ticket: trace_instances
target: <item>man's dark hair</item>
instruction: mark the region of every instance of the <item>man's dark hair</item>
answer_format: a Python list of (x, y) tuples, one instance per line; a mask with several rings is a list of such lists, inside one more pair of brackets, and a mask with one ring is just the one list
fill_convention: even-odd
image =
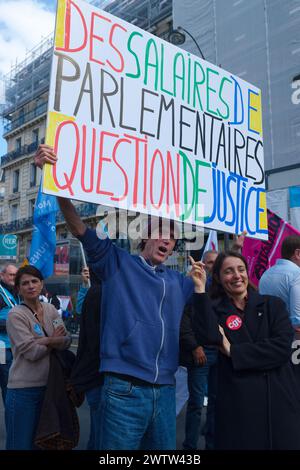
[(294, 254), (296, 249), (300, 249), (300, 236), (296, 235), (291, 235), (293, 236), (287, 236), (284, 240), (281, 247), (281, 257), (284, 259), (290, 260)]
[(19, 287), (20, 285), (21, 277), (26, 274), (31, 275), (37, 278), (41, 281), (45, 280), (44, 279), (42, 274), (38, 269), (33, 266), (29, 265), (19, 268), (16, 274), (15, 281), (15, 287)]
[[(138, 245), (138, 250), (143, 251), (145, 247), (147, 240), (152, 238), (151, 237), (152, 230), (153, 228), (151, 222), (151, 217), (148, 217), (148, 225), (147, 225), (145, 233), (146, 237), (143, 239), (141, 241)], [(167, 223), (169, 224), (170, 234), (170, 240), (173, 236), (175, 243), (173, 251), (177, 250), (178, 244), (178, 239), (174, 237), (174, 235), (176, 231), (176, 224), (174, 220), (169, 220)], [(165, 222), (160, 216), (158, 223), (158, 227), (157, 226), (157, 222), (154, 228), (156, 231), (157, 227), (159, 230), (159, 235), (161, 236), (163, 229), (163, 225)]]
[(207, 255), (212, 254), (217, 254), (218, 256), (218, 251), (211, 249), (212, 250), (208, 250), (203, 253), (203, 261), (205, 264), (205, 260), (207, 256)]
[(239, 253), (235, 251), (229, 251), (227, 252), (223, 252), (219, 253), (218, 257), (217, 257), (213, 266), (212, 275), (212, 282), (211, 287), (209, 293), (212, 298), (219, 298), (225, 296), (226, 294), (220, 280), (220, 273), (223, 264), (226, 258), (231, 257), (239, 258), (244, 264), (248, 275), (248, 267), (246, 259)]

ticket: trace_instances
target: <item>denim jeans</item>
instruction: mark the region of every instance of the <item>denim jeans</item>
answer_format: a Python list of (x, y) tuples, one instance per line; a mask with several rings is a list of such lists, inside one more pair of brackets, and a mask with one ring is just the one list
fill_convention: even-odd
[(90, 410), (90, 432), (89, 439), (87, 445), (87, 450), (97, 450), (99, 447), (99, 442), (97, 441), (99, 438), (100, 415), (101, 393), (101, 386), (99, 386), (87, 391), (86, 393), (86, 397)]
[(205, 430), (206, 445), (206, 449), (213, 449), (214, 429), (215, 407), (217, 381), (216, 364), (218, 352), (214, 349), (204, 348), (207, 359), (207, 363), (203, 366), (191, 366), (187, 368), (188, 374), (188, 381), (189, 397), (187, 406), (185, 426), (185, 439), (183, 443), (183, 449), (188, 450), (197, 449), (199, 439), (201, 431), (201, 419), (204, 397), (208, 386), (208, 404)]
[(99, 450), (176, 450), (176, 419), (175, 386), (169, 385), (163, 385), (139, 384), (135, 381), (126, 380), (113, 374), (105, 374), (101, 397), (99, 437)]
[(33, 443), (40, 415), (43, 400), (46, 387), (28, 387), (30, 388), (11, 389), (7, 389), (5, 413), (5, 419), (7, 432), (6, 449), (9, 450), (31, 450), (35, 448)]
[(5, 364), (0, 364), (0, 383), (3, 402), (3, 404), (5, 404), (8, 380), (9, 370), (11, 366), (13, 358), (12, 354), (11, 349), (6, 349), (5, 352), (6, 360)]

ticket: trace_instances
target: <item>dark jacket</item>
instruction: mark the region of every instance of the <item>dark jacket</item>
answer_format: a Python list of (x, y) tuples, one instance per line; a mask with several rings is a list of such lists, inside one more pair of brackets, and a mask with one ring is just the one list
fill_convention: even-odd
[(99, 372), (100, 358), (100, 327), (101, 285), (95, 285), (89, 289), (83, 302), (80, 319), (80, 325), (79, 340), (76, 358), (72, 371), (71, 378), (71, 382), (77, 393), (85, 392), (100, 385), (101, 385), (101, 376)]
[(68, 378), (70, 374), (74, 359), (74, 354), (67, 350), (63, 351), (53, 351), (50, 356), (50, 363), (48, 380), (34, 443), (41, 449), (62, 450), (70, 450), (78, 445), (79, 437), (79, 422), (76, 410), (76, 406), (80, 406), (80, 402), (70, 386)]
[(49, 300), (49, 303), (53, 305), (57, 310), (60, 310), (61, 306), (61, 303), (58, 297), (56, 296), (58, 295), (52, 295)]
[[(8, 285), (2, 281), (0, 281), (0, 283), (5, 289), (9, 291), (15, 300), (15, 304), (19, 304), (20, 302), (19, 297), (16, 292), (15, 288), (9, 285)], [(0, 291), (0, 311), (3, 307), (4, 308), (8, 305)]]
[(195, 334), (193, 330), (193, 310), (192, 305), (187, 305), (184, 310), (184, 312), (181, 320), (180, 331), (179, 354), (179, 361), (180, 365), (187, 367), (194, 365), (194, 362), (192, 352), (195, 349), (200, 345), (197, 340)]
[(87, 229), (81, 240), (86, 251), (89, 265), (102, 282), (100, 372), (110, 372), (119, 373), (135, 377), (151, 383), (164, 384), (175, 384), (174, 376), (178, 366), (179, 348), (179, 331), (181, 318), (184, 306), (193, 292), (193, 284), (191, 279), (162, 265), (156, 267), (150, 266), (141, 256), (133, 256), (115, 245), (108, 239), (102, 240), (98, 238), (95, 231)]
[[(222, 326), (227, 337), (231, 344), (231, 358), (219, 353), (218, 368), (218, 387), (216, 407), (216, 440), (215, 445), (217, 449), (300, 449), (300, 435), (299, 431), (300, 413), (300, 391), (293, 367), (290, 361), (292, 351), (291, 347), (293, 336), (293, 332), (284, 303), (279, 298), (249, 292), (247, 307), (242, 317), (227, 297), (212, 302), (206, 294), (194, 294), (194, 306), (195, 312), (193, 320), (198, 340), (210, 344), (222, 344), (222, 339), (218, 329), (218, 323)], [(240, 317), (239, 327), (234, 330), (231, 315)]]
[(201, 365), (196, 366), (192, 352), (195, 349), (200, 346), (202, 346), (205, 353), (209, 350), (214, 351), (214, 354), (217, 354), (217, 349), (212, 346), (203, 345), (198, 342), (196, 336), (194, 329), (193, 322), (193, 315), (194, 311), (192, 307), (192, 304), (188, 304), (185, 308), (182, 318), (180, 328), (179, 353), (179, 364), (185, 367), (204, 367)]

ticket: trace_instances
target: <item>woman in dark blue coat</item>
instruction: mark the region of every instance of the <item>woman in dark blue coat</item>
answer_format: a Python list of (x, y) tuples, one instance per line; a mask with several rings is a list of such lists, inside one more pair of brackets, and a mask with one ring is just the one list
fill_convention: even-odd
[(214, 265), (211, 298), (205, 293), (205, 271), (201, 262), (196, 263), (192, 261), (193, 267), (191, 273), (195, 286), (195, 292), (193, 300), (194, 314), (194, 328), (200, 344), (218, 344), (220, 351), (218, 361), (218, 386), (216, 407), (215, 440), (215, 449), (300, 449), (300, 392), (291, 361), (293, 332), (288, 315), (283, 302), (278, 298), (270, 296), (262, 296), (248, 288), (248, 277), (246, 260), (236, 252), (220, 253)]

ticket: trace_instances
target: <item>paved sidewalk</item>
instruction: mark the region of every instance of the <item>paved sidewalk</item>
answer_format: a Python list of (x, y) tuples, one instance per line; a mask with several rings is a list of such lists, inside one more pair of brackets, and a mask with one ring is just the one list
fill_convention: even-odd
[[(186, 405), (182, 406), (187, 397), (186, 386), (184, 382), (186, 379), (184, 371), (180, 371), (177, 375), (178, 385), (177, 413), (181, 409), (177, 417), (177, 449), (182, 449), (182, 443), (184, 439), (184, 426)], [(77, 449), (80, 450), (84, 450), (88, 441), (89, 431), (89, 408), (86, 400), (83, 405), (78, 409), (78, 413), (80, 422), (80, 440)], [(0, 398), (0, 450), (5, 449), (5, 432), (4, 409), (1, 397)], [(76, 352), (78, 335), (74, 335), (71, 348)], [(205, 444), (205, 439), (201, 436), (199, 444), (201, 449), (203, 449)], [(205, 419), (206, 408), (203, 409), (203, 423)]]

